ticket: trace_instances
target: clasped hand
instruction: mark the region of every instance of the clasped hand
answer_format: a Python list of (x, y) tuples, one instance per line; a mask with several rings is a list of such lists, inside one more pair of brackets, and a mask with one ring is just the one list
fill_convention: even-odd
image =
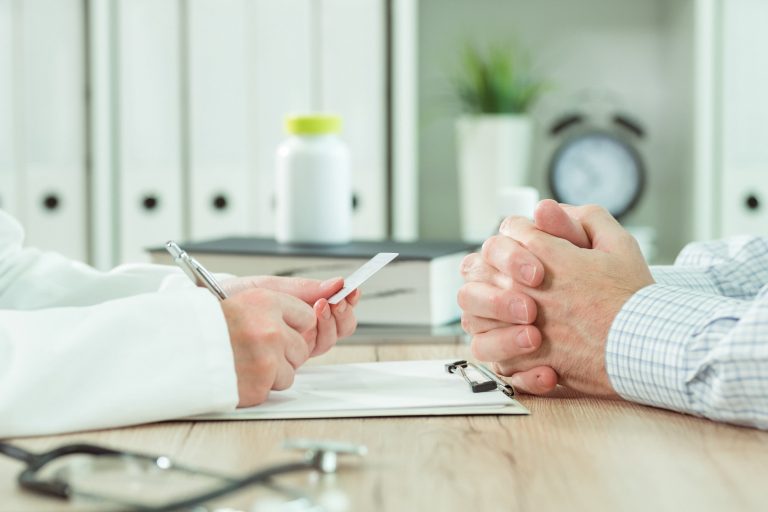
[(326, 299), (343, 288), (343, 278), (338, 278), (322, 282), (310, 279), (277, 277), (243, 277), (223, 281), (222, 286), (229, 296), (221, 304), (227, 324), (234, 357), (239, 397), (239, 407), (253, 406), (265, 401), (270, 391), (286, 389), (292, 385), (296, 370), (311, 357), (325, 353), (341, 338), (353, 333), (357, 324), (353, 309), (361, 295), (357, 289), (337, 304), (331, 306)]
[(638, 290), (654, 282), (636, 241), (606, 210), (596, 206), (570, 207), (546, 199), (537, 206), (533, 221), (520, 217), (508, 217), (502, 224), (499, 235), (489, 238), (483, 245), (481, 252), (468, 255), (462, 263), (461, 272), (466, 281), (458, 295), (463, 327), (472, 337), (471, 350), (477, 359), (492, 363), (499, 374), (509, 377), (511, 384), (523, 392), (545, 394), (553, 390), (558, 383), (575, 390), (597, 396), (616, 397), (605, 368), (605, 346), (611, 324), (625, 302)]

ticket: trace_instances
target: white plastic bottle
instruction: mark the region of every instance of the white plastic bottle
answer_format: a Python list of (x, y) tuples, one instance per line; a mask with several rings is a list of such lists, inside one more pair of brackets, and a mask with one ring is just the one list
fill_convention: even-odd
[(343, 244), (349, 242), (351, 235), (352, 195), (349, 150), (338, 135), (341, 128), (341, 118), (331, 115), (303, 115), (286, 118), (285, 129), (291, 135), (277, 149), (276, 201), (276, 240), (281, 243), (306, 244)]

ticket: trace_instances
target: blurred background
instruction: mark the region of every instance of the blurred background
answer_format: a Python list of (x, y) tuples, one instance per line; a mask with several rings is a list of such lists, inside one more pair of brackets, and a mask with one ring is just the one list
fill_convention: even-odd
[(231, 235), (269, 236), (274, 232), (274, 150), (285, 137), (282, 119), (295, 112), (336, 112), (344, 119), (342, 136), (352, 153), (355, 239), (478, 239), (493, 232), (501, 214), (517, 211), (518, 187), (535, 187), (540, 197), (605, 204), (638, 238), (651, 263), (669, 263), (686, 242), (745, 233), (768, 234), (768, 135), (768, 66), (763, 65), (768, 48), (768, 2), (761, 0), (185, 0), (0, 0), (0, 206), (22, 220), (31, 244), (107, 268), (120, 262), (146, 260), (145, 250), (169, 239), (196, 240)]

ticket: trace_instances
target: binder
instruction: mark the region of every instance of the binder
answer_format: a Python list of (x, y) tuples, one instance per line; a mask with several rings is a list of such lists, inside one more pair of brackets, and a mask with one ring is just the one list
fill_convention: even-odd
[(384, 239), (387, 235), (388, 212), (387, 197), (386, 126), (386, 67), (385, 6), (383, 0), (323, 0), (320, 8), (318, 38), (320, 109), (340, 113), (343, 119), (342, 137), (350, 147), (355, 208), (353, 212), (353, 237), (360, 239)]
[(182, 203), (183, 199), (181, 134), (183, 97), (180, 80), (180, 3), (176, 0), (132, 0), (115, 3), (117, 22), (117, 134), (118, 140), (116, 189), (118, 193), (118, 257), (122, 262), (144, 260), (143, 247), (181, 236), (183, 232)]
[(768, 235), (768, 147), (765, 143), (765, 128), (768, 124), (768, 102), (763, 101), (768, 85), (768, 67), (756, 64), (753, 56), (754, 49), (768, 46), (768, 35), (763, 28), (764, 20), (768, 18), (768, 3), (757, 0), (737, 0), (722, 3), (722, 75), (721, 106), (722, 132), (720, 207), (721, 237), (746, 233), (760, 235)]
[(318, 87), (313, 83), (312, 28), (311, 22), (313, 10), (320, 3), (315, 0), (259, 0), (249, 3), (249, 46), (251, 50), (249, 76), (251, 103), (249, 110), (249, 118), (252, 124), (252, 137), (250, 143), (253, 150), (253, 184), (248, 193), (253, 204), (252, 235), (273, 235), (274, 229), (275, 150), (285, 137), (283, 122), (286, 114), (308, 111), (319, 106), (311, 102), (311, 92)]
[(474, 392), (458, 373), (448, 372), (446, 367), (456, 362), (452, 360), (412, 360), (381, 362), (305, 366), (299, 369), (292, 387), (283, 391), (271, 391), (265, 403), (254, 407), (239, 409), (233, 412), (201, 415), (193, 418), (203, 420), (248, 420), (374, 417), (465, 415), (526, 415), (531, 413), (515, 399), (494, 388), (481, 392)]
[(189, 87), (189, 112), (190, 200), (191, 237), (219, 236), (229, 234), (243, 234), (249, 231), (256, 188), (251, 167), (251, 146), (259, 142), (252, 136), (248, 103), (250, 85), (247, 4), (247, 0), (191, 0), (188, 4), (188, 57), (187, 76)]
[(20, 177), (21, 195), (20, 216), (27, 232), (27, 244), (44, 249), (55, 250), (77, 260), (87, 260), (85, 141), (84, 24), (83, 2), (76, 0), (24, 0), (18, 4), (20, 35), (20, 84), (17, 93), (21, 110), (21, 173)]
[(18, 49), (15, 44), (14, 15), (15, 4), (14, 0), (0, 0), (0, 207), (18, 217), (17, 204), (18, 190), (17, 177), (18, 167), (16, 146), (15, 125), (17, 114), (14, 98), (16, 89), (14, 77), (16, 76), (14, 69)]

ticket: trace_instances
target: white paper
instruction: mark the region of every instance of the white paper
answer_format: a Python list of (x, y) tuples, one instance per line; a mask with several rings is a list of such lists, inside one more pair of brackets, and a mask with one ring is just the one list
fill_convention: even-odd
[(459, 374), (449, 374), (443, 366), (454, 360), (421, 360), (308, 366), (302, 367), (298, 372), (293, 386), (288, 390), (271, 392), (267, 401), (256, 407), (239, 409), (231, 413), (206, 415), (195, 417), (201, 419), (268, 419), (291, 418), (380, 417), (393, 416), (501, 414), (530, 414), (521, 404), (497, 390), (473, 394), (468, 384)]

